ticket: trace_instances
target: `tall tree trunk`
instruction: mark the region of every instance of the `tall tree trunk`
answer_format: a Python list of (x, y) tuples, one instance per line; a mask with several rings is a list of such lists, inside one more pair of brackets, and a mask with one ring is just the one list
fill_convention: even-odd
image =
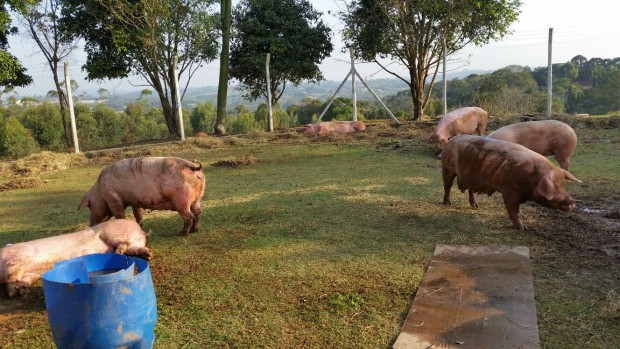
[(64, 133), (65, 139), (65, 143), (68, 148), (73, 146), (73, 139), (70, 132), (70, 128), (67, 122), (68, 105), (68, 101), (66, 95), (62, 89), (58, 76), (57, 69), (57, 62), (54, 62), (51, 71), (52, 69), (53, 78), (59, 100), (60, 110)]
[(228, 80), (229, 60), (230, 34), (231, 20), (231, 4), (232, 0), (221, 0), (222, 28), (222, 49), (220, 59), (220, 70), (217, 103), (217, 112), (214, 132), (221, 135), (226, 133), (224, 122), (226, 117), (227, 95)]
[(421, 79), (417, 79), (417, 73), (414, 69), (410, 69), (410, 78), (411, 84), (410, 88), (413, 105), (413, 120), (419, 120), (423, 115), (425, 106), (424, 99), (424, 81), (418, 81)]

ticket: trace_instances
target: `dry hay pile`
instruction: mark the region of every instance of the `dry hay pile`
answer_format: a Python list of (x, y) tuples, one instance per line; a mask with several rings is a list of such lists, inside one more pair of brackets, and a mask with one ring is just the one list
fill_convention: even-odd
[(239, 158), (227, 159), (218, 161), (210, 165), (213, 165), (211, 166), (232, 167), (237, 167), (241, 166), (254, 165), (258, 163), (258, 161), (255, 157), (251, 156), (245, 156), (241, 158)]
[(0, 191), (37, 187), (45, 182), (38, 176), (42, 173), (47, 173), (59, 171), (72, 167), (80, 165), (89, 162), (82, 155), (76, 154), (55, 153), (48, 151), (44, 151), (14, 161), (0, 162), (0, 178), (4, 179), (0, 186)]

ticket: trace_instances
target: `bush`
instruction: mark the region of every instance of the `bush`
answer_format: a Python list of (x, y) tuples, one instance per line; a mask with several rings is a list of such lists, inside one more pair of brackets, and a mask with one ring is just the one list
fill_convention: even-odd
[(14, 117), (9, 117), (0, 127), (0, 155), (15, 159), (29, 155), (36, 151), (36, 142), (28, 133), (25, 127)]
[(205, 103), (199, 103), (197, 107), (193, 109), (189, 117), (189, 120), (194, 132), (202, 132), (209, 133), (213, 132), (217, 114), (216, 108), (209, 101)]
[(43, 149), (55, 151), (61, 151), (66, 147), (63, 142), (64, 134), (62, 123), (62, 119), (59, 107), (50, 103), (44, 103), (37, 106), (29, 106), (22, 112), (24, 126), (32, 131), (32, 135), (40, 147)]

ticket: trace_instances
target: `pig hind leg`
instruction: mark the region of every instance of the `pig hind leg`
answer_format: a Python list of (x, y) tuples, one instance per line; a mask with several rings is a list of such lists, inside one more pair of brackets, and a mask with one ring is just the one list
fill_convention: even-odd
[(200, 217), (201, 213), (200, 201), (195, 202), (190, 208), (191, 211), (194, 216), (192, 227), (191, 226), (190, 233), (192, 233), (197, 232), (199, 228)]
[(152, 258), (152, 252), (149, 248), (142, 246), (137, 246), (131, 245), (129, 241), (124, 241), (118, 245), (115, 251), (117, 253), (130, 256), (134, 256), (150, 261)]
[(184, 222), (184, 226), (181, 232), (180, 231), (180, 235), (185, 236), (189, 235), (190, 232), (195, 223), (195, 217), (189, 207), (184, 207), (186, 208), (179, 209), (178, 212)]

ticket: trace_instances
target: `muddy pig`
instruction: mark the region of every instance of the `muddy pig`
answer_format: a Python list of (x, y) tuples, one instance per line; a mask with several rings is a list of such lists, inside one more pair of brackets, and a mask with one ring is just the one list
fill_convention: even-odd
[(177, 157), (139, 157), (121, 160), (103, 169), (96, 182), (83, 198), (78, 206), (78, 210), (87, 206), (90, 208), (90, 222), (92, 226), (108, 219), (113, 216), (117, 218), (125, 218), (125, 208), (131, 205), (135, 217), (138, 223), (142, 225), (142, 216), (144, 209), (177, 211), (185, 223), (180, 234), (185, 235), (198, 230), (201, 211), (200, 203), (205, 190), (205, 176), (201, 170), (202, 166)]
[(99, 224), (80, 231), (6, 246), (0, 249), (0, 283), (6, 283), (9, 297), (17, 295), (26, 295), (30, 285), (36, 281), (57, 262), (89, 254), (115, 252), (150, 260), (152, 256), (150, 249), (145, 246), (147, 236), (136, 222), (124, 219), (118, 219)]
[(519, 144), (544, 156), (554, 155), (559, 164), (562, 169), (568, 170), (569, 166), (569, 158), (576, 146), (577, 142), (577, 136), (573, 129), (565, 123), (557, 120), (543, 120), (541, 121), (530, 121), (517, 123), (505, 126), (497, 130), (490, 133), (487, 137)]
[(444, 205), (451, 205), (450, 192), (455, 176), (457, 180), (458, 188), (462, 191), (468, 190), (470, 205), (475, 208), (479, 207), (473, 194), (482, 193), (490, 195), (496, 191), (501, 193), (509, 216), (515, 228), (521, 230), (525, 229), (520, 217), (520, 204), (530, 200), (550, 208), (571, 211), (575, 206), (575, 202), (565, 190), (564, 185), (565, 179), (579, 182), (571, 173), (556, 166), (545, 157), (518, 144), (471, 135), (460, 135), (450, 140), (443, 149), (442, 160), (442, 175), (444, 186)]
[(363, 122), (359, 121), (330, 121), (328, 122), (321, 122), (314, 124), (310, 124), (303, 126), (305, 127), (304, 134), (310, 136), (316, 135), (319, 136), (324, 135), (330, 133), (343, 134), (348, 133), (363, 132), (366, 130), (366, 126)]
[(484, 109), (477, 107), (463, 107), (452, 111), (444, 115), (439, 121), (434, 132), (429, 139), (430, 143), (434, 144), (436, 156), (441, 159), (441, 153), (444, 146), (452, 137), (461, 134), (471, 134), (476, 133), (481, 136), (485, 133), (486, 126), (488, 122), (488, 114)]

